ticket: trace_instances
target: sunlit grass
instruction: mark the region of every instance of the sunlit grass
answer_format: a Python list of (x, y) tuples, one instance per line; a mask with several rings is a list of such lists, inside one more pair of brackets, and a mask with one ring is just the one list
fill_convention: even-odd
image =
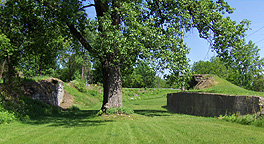
[(143, 99), (149, 99), (165, 97), (167, 96), (167, 93), (175, 93), (180, 91), (178, 90), (171, 89), (155, 88), (123, 88), (123, 100), (124, 102), (129, 101), (133, 101)]
[(45, 75), (43, 75), (41, 76), (27, 77), (25, 77), (21, 78), (25, 81), (34, 81), (39, 82), (37, 81), (48, 79), (52, 77)]
[[(16, 122), (6, 125), (0, 125), (0, 143), (28, 143), (30, 144), (41, 143), (57, 144), (70, 143), (82, 144), (91, 143), (95, 144), (100, 143), (117, 144), (115, 143), (125, 144), (158, 143), (156, 144), (193, 143), (263, 143), (264, 139), (264, 132), (262, 128), (251, 126), (242, 125), (212, 118), (200, 117), (180, 114), (170, 113), (166, 108), (167, 99), (165, 94), (170, 93), (178, 92), (177, 90), (163, 89), (123, 89), (124, 99), (124, 107), (132, 108), (136, 113), (129, 115), (124, 115), (98, 116), (97, 113), (102, 103), (100, 98), (102, 97), (101, 89), (91, 89), (84, 93), (82, 93), (65, 83), (65, 90), (75, 97), (75, 104), (80, 110), (67, 111), (49, 116), (42, 116), (28, 121), (20, 122)], [(224, 92), (224, 82), (217, 87), (206, 90), (210, 92), (215, 91)], [(241, 88), (230, 92), (234, 93), (237, 91), (241, 94)]]
[(79, 107), (81, 109), (86, 109), (90, 107), (97, 107), (99, 111), (99, 106), (93, 106), (95, 105), (99, 105), (99, 104), (102, 100), (102, 93), (97, 89), (87, 89), (87, 92), (83, 93), (79, 91), (73, 87), (70, 86), (66, 83), (64, 83), (65, 88), (64, 86), (66, 93), (67, 91), (70, 95), (74, 96), (74, 102), (75, 106)]
[(214, 76), (214, 78), (217, 83), (217, 84), (209, 88), (197, 90), (190, 90), (190, 92), (200, 92), (217, 93), (222, 94), (237, 95), (254, 96), (264, 96), (264, 92), (257, 92), (244, 89), (229, 82), (216, 76)]
[(51, 143), (76, 143), (80, 144), (93, 143), (107, 143), (114, 144), (119, 143), (123, 144), (150, 143), (201, 143), (262, 143), (264, 139), (263, 135), (264, 133), (263, 128), (248, 126), (227, 122), (213, 118), (200, 117), (178, 114), (171, 113), (166, 110), (166, 97), (158, 98), (134, 101), (124, 103), (124, 106), (135, 109), (135, 113), (131, 115), (125, 115), (119, 116), (115, 115), (109, 116), (97, 116), (96, 114), (97, 110), (89, 108), (85, 110), (71, 111), (67, 111), (59, 115), (43, 116), (33, 120), (22, 123), (12, 123), (8, 125), (2, 125), (0, 129), (0, 143)]

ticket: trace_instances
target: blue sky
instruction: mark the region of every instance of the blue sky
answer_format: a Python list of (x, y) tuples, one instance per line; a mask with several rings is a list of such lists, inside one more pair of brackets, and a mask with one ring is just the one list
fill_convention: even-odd
[[(238, 24), (242, 19), (247, 19), (251, 21), (251, 25), (250, 26), (251, 30), (247, 31), (248, 36), (246, 39), (247, 41), (251, 40), (257, 45), (259, 49), (261, 49), (260, 53), (261, 57), (264, 57), (264, 0), (225, 0), (231, 7), (236, 9), (233, 14), (228, 15), (233, 20), (237, 21)], [(213, 52), (211, 52), (211, 50), (207, 41), (203, 39), (199, 38), (197, 31), (195, 29), (190, 32), (186, 34), (184, 40), (188, 45), (191, 49), (190, 53), (188, 55), (191, 61), (190, 64), (194, 64), (192, 63), (201, 60), (205, 61), (210, 60), (211, 57), (217, 55)], [(92, 18), (96, 17), (95, 16), (95, 11), (93, 7), (92, 7), (88, 9), (87, 8), (88, 15)], [(87, 2), (90, 3), (92, 2)]]
[[(257, 45), (259, 49), (261, 49), (260, 53), (261, 57), (264, 57), (264, 0), (225, 0), (231, 7), (236, 9), (233, 14), (229, 15), (230, 16), (232, 20), (234, 20), (238, 22), (244, 19), (247, 19), (251, 21), (251, 25), (250, 26), (251, 30), (247, 31), (248, 37), (245, 37), (247, 41), (251, 40)], [(187, 34), (185, 38), (185, 41), (191, 49), (190, 53), (188, 56), (191, 60), (191, 64), (200, 60), (201, 60), (205, 61), (210, 60), (211, 57), (216, 55), (215, 53), (211, 52), (209, 45), (206, 40), (202, 39), (199, 38), (197, 31), (193, 30), (193, 32)]]

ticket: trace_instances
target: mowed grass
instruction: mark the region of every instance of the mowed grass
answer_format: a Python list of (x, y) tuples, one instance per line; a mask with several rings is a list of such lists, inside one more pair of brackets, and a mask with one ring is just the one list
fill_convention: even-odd
[[(16, 122), (6, 125), (0, 125), (0, 143), (11, 144), (17, 143), (42, 144), (63, 144), (67, 143), (74, 144), (95, 144), (99, 143), (106, 144), (135, 144), (152, 143), (156, 144), (193, 143), (263, 143), (264, 139), (264, 132), (263, 128), (256, 127), (237, 124), (211, 118), (191, 116), (190, 115), (176, 114), (168, 112), (166, 108), (166, 96), (157, 96), (144, 98), (142, 93), (141, 99), (128, 99), (124, 102), (124, 106), (134, 109), (135, 113), (131, 115), (127, 115), (97, 116), (96, 114), (100, 108), (101, 104), (100, 102), (94, 103), (94, 101), (89, 104), (91, 106), (83, 106), (83, 109), (74, 111), (67, 111), (57, 115), (39, 117), (39, 118), (24, 122)], [(77, 105), (80, 105), (90, 98), (75, 98), (83, 101)], [(91, 97), (86, 95), (78, 95), (81, 97)]]
[(166, 97), (167, 95), (167, 93), (172, 93), (179, 92), (179, 90), (172, 89), (156, 88), (123, 88), (122, 93), (123, 91), (123, 100), (124, 102), (131, 101), (142, 100), (157, 98)]

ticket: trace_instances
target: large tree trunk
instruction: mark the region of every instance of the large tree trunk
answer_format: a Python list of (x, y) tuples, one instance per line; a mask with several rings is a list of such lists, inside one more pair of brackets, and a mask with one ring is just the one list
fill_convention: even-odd
[(102, 63), (103, 75), (103, 79), (104, 95), (102, 108), (103, 112), (107, 111), (105, 110), (111, 107), (121, 107), (123, 106), (122, 101), (122, 83), (121, 78), (120, 65), (119, 63), (114, 65), (109, 63), (110, 62), (106, 61)]
[[(114, 54), (112, 56), (108, 57), (104, 57), (100, 54), (97, 55), (101, 61), (103, 73), (103, 79), (104, 95), (102, 109), (105, 113), (105, 110), (111, 107), (122, 107), (122, 85), (120, 67), (120, 63), (118, 62), (114, 62), (113, 63), (114, 59), (118, 61), (119, 60), (115, 59)], [(109, 11), (111, 6), (107, 1), (99, 0), (94, 0), (95, 4), (94, 4), (97, 16), (99, 20), (98, 32), (99, 30), (102, 34), (102, 37), (104, 37), (104, 33), (107, 33), (107, 31), (104, 31), (102, 22), (103, 22), (100, 18), (104, 17), (104, 13)], [(81, 34), (74, 26), (74, 25), (68, 22), (67, 21), (68, 28), (69, 26), (70, 31), (80, 42), (84, 48), (90, 52), (94, 51), (93, 50), (92, 46), (90, 44)], [(112, 8), (114, 11), (111, 15), (112, 21), (112, 25), (119, 25), (120, 23), (120, 13), (114, 8), (118, 8), (120, 3), (115, 1), (112, 1)], [(116, 47), (115, 43), (114, 45), (113, 43), (112, 48)], [(108, 55), (106, 51), (106, 53), (103, 53), (109, 56), (110, 54)], [(119, 29), (118, 26), (117, 29)]]
[[(103, 75), (104, 93), (104, 97), (102, 109), (104, 110), (110, 107), (121, 107), (123, 106), (122, 101), (122, 82), (120, 68), (120, 61), (114, 58), (116, 54), (113, 54), (113, 57), (110, 56), (110, 59), (111, 63), (110, 63), (106, 60), (105, 64), (104, 62), (103, 65)], [(116, 1), (112, 1), (112, 7), (114, 10), (112, 14), (111, 15), (112, 21), (112, 25), (114, 25), (116, 26), (120, 24), (121, 19), (120, 12), (114, 9), (120, 7), (120, 3)], [(116, 45), (116, 43), (113, 43), (112, 48), (115, 49)], [(116, 60), (118, 62), (112, 62)], [(119, 27), (115, 27), (118, 29), (119, 29)]]

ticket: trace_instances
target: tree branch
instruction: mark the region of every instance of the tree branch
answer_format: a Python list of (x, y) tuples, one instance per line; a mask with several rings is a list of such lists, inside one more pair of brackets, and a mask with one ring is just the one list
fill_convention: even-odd
[(84, 6), (80, 9), (82, 9), (94, 6), (95, 8), (95, 4), (90, 4), (85, 6)]
[(69, 28), (72, 35), (80, 41), (84, 48), (90, 52), (91, 52), (92, 49), (91, 45), (87, 42), (88, 41), (84, 39), (84, 37), (79, 33), (81, 32), (78, 32), (76, 28), (75, 28), (73, 24), (71, 24), (67, 23), (67, 25)]

